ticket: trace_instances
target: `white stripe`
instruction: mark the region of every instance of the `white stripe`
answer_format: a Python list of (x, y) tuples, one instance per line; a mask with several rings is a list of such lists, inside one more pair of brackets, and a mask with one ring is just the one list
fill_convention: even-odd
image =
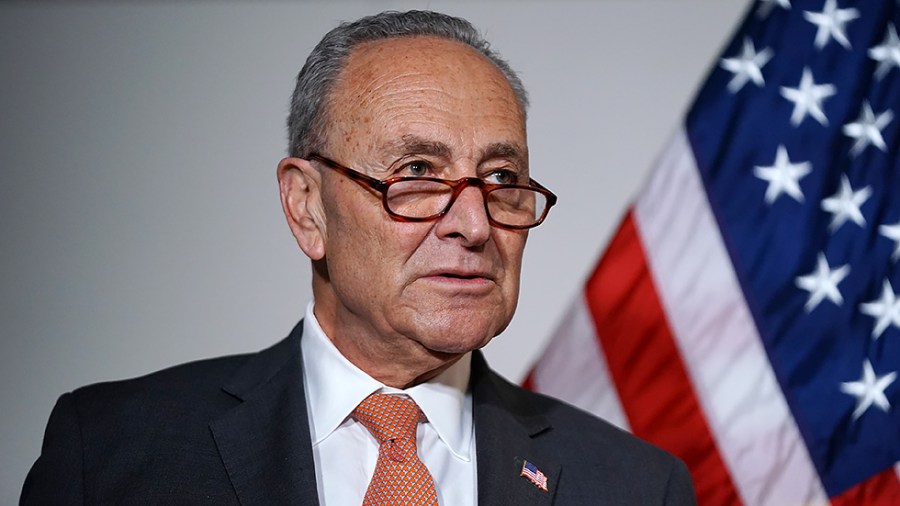
[(627, 420), (615, 387), (611, 379), (605, 357), (602, 353), (593, 323), (582, 291), (571, 305), (560, 326), (535, 367), (532, 378), (536, 390), (562, 400), (596, 415), (625, 430), (629, 430)]
[(671, 142), (635, 205), (635, 219), (660, 298), (720, 452), (745, 505), (764, 505), (829, 504), (828, 500), (769, 362), (732, 267), (707, 199), (686, 135), (681, 131)]

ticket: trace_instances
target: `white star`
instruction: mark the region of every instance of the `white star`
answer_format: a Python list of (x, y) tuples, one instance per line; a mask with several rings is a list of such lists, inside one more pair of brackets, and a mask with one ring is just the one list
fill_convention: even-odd
[(761, 0), (759, 8), (757, 12), (758, 16), (764, 18), (768, 16), (771, 11), (776, 5), (789, 10), (791, 7), (790, 0)]
[(850, 152), (853, 157), (858, 156), (868, 145), (873, 145), (882, 151), (886, 151), (887, 147), (882, 137), (881, 130), (893, 120), (893, 112), (889, 109), (875, 115), (868, 101), (864, 101), (860, 111), (858, 119), (855, 122), (844, 125), (843, 130), (844, 134), (855, 139), (855, 141)]
[(837, 286), (850, 272), (849, 266), (845, 264), (833, 270), (829, 266), (824, 254), (819, 252), (816, 270), (807, 275), (797, 277), (795, 281), (797, 287), (810, 292), (808, 300), (804, 307), (808, 314), (825, 298), (839, 306), (843, 304), (843, 298)]
[(748, 80), (752, 80), (756, 85), (760, 87), (764, 86), (764, 79), (761, 72), (761, 68), (770, 60), (773, 54), (770, 48), (765, 48), (761, 52), (757, 53), (753, 43), (749, 37), (744, 38), (741, 56), (732, 58), (723, 58), (720, 64), (723, 68), (735, 74), (727, 86), (731, 93), (735, 93), (741, 89)]
[(845, 29), (845, 25), (849, 22), (859, 17), (859, 12), (856, 8), (844, 9), (838, 9), (836, 0), (827, 0), (822, 12), (805, 11), (804, 16), (807, 20), (814, 24), (818, 27), (815, 41), (815, 45), (818, 49), (822, 49), (832, 37), (836, 40), (845, 48), (850, 49), (850, 43), (846, 36)]
[(807, 114), (812, 115), (821, 125), (828, 125), (828, 120), (822, 108), (822, 101), (836, 93), (836, 88), (831, 84), (817, 85), (809, 68), (805, 67), (798, 88), (781, 87), (781, 95), (795, 104), (791, 117), (791, 123), (796, 127), (804, 120)]
[(878, 61), (878, 66), (876, 70), (875, 75), (879, 80), (890, 71), (891, 67), (900, 67), (900, 39), (897, 34), (896, 28), (893, 24), (888, 26), (888, 30), (881, 45), (870, 48), (868, 52), (869, 57)]
[(759, 166), (754, 167), (754, 175), (758, 178), (769, 182), (765, 196), (766, 204), (772, 204), (782, 193), (786, 193), (799, 203), (805, 199), (799, 185), (799, 180), (808, 174), (811, 170), (811, 165), (808, 161), (795, 164), (791, 163), (786, 148), (782, 145), (778, 145), (774, 165), (765, 167)]
[(860, 210), (861, 205), (870, 197), (872, 192), (871, 188), (867, 186), (857, 191), (853, 190), (846, 175), (842, 175), (840, 190), (830, 197), (823, 199), (821, 203), (822, 209), (833, 214), (829, 228), (833, 233), (849, 219), (858, 225), (864, 228), (866, 222)]
[(879, 227), (879, 231), (882, 236), (895, 241), (895, 249), (891, 257), (894, 262), (900, 257), (900, 223), (892, 225), (882, 225)]
[(900, 301), (895, 294), (889, 281), (884, 279), (882, 293), (880, 298), (860, 305), (860, 312), (876, 319), (876, 323), (872, 333), (873, 339), (877, 340), (886, 329), (891, 325), (900, 328)]
[(884, 392), (887, 387), (893, 383), (898, 373), (893, 372), (877, 377), (871, 364), (867, 359), (863, 364), (863, 376), (858, 381), (841, 383), (841, 392), (857, 397), (856, 407), (853, 413), (853, 419), (856, 420), (874, 404), (884, 412), (887, 412), (892, 408)]

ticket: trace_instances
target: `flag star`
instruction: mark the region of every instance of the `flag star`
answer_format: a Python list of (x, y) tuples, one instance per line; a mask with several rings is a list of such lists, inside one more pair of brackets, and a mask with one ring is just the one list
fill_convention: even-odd
[(880, 298), (860, 305), (860, 312), (876, 319), (876, 323), (872, 333), (873, 339), (877, 340), (886, 329), (891, 325), (900, 328), (900, 301), (895, 294), (889, 281), (884, 279), (882, 293)]
[(835, 94), (837, 88), (831, 84), (816, 84), (809, 68), (805, 67), (798, 88), (781, 87), (781, 96), (794, 103), (794, 108), (791, 117), (791, 124), (796, 127), (804, 120), (807, 115), (812, 115), (823, 127), (829, 123), (822, 107), (823, 100)]
[(897, 33), (895, 25), (891, 24), (888, 28), (885, 38), (881, 45), (870, 48), (868, 52), (869, 57), (879, 62), (875, 74), (876, 78), (880, 79), (891, 70), (891, 66), (900, 68), (900, 38)]
[(757, 86), (761, 87), (765, 84), (761, 69), (772, 57), (773, 53), (770, 48), (766, 48), (757, 53), (753, 43), (749, 37), (744, 37), (742, 52), (740, 56), (732, 58), (723, 58), (720, 64), (723, 68), (734, 74), (728, 85), (728, 89), (733, 93), (738, 92), (748, 80), (752, 80)]
[(839, 228), (849, 219), (858, 225), (864, 227), (866, 223), (860, 209), (861, 205), (871, 196), (872, 192), (871, 187), (867, 186), (857, 191), (853, 190), (846, 175), (842, 175), (840, 190), (830, 197), (823, 199), (821, 203), (822, 210), (833, 214), (829, 229), (833, 232)]
[(786, 148), (781, 144), (777, 149), (774, 165), (765, 167), (759, 166), (754, 167), (754, 175), (758, 178), (769, 182), (765, 196), (766, 204), (772, 204), (782, 193), (786, 193), (798, 202), (803, 202), (804, 196), (799, 185), (799, 180), (808, 174), (811, 170), (810, 162), (791, 163)]
[(804, 11), (804, 16), (807, 20), (814, 24), (818, 27), (815, 39), (815, 45), (818, 49), (822, 49), (832, 37), (836, 40), (845, 48), (850, 49), (850, 43), (845, 33), (847, 23), (859, 17), (859, 12), (856, 8), (843, 9), (839, 9), (836, 0), (826, 0), (825, 6), (821, 12)]
[(761, 0), (759, 8), (757, 12), (758, 16), (762, 18), (767, 17), (775, 6), (778, 6), (789, 10), (791, 7), (790, 0)]
[(882, 225), (879, 227), (879, 231), (882, 236), (895, 241), (895, 249), (891, 257), (894, 262), (900, 257), (900, 223), (892, 225)]
[(868, 101), (864, 101), (858, 118), (855, 122), (844, 125), (843, 130), (844, 134), (855, 139), (855, 141), (850, 152), (853, 157), (858, 156), (868, 145), (873, 145), (882, 151), (886, 151), (887, 147), (880, 131), (893, 120), (893, 112), (889, 109), (875, 115)]
[(829, 266), (824, 254), (819, 252), (816, 270), (807, 275), (797, 277), (795, 282), (798, 287), (809, 292), (809, 297), (804, 307), (807, 313), (811, 312), (822, 300), (826, 298), (840, 307), (844, 301), (837, 286), (850, 272), (849, 266), (845, 264), (833, 270)]
[(863, 374), (860, 380), (851, 382), (843, 382), (840, 389), (844, 393), (855, 396), (857, 399), (856, 407), (853, 413), (853, 419), (856, 420), (873, 405), (876, 406), (884, 412), (888, 412), (892, 408), (885, 394), (885, 389), (895, 381), (897, 375), (896, 371), (877, 377), (869, 360), (865, 360), (863, 364)]

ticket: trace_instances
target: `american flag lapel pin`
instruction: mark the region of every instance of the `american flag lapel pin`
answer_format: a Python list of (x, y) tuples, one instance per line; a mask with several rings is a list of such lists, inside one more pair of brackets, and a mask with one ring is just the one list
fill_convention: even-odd
[(523, 459), (523, 466), (520, 475), (528, 479), (538, 488), (546, 492), (548, 491), (547, 482), (547, 476), (542, 473), (534, 464)]

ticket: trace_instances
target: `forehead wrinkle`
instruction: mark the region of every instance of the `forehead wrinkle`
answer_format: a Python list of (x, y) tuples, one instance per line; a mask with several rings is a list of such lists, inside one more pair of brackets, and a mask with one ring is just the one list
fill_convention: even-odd
[[(382, 99), (397, 94), (402, 94), (408, 92), (413, 83), (421, 90), (434, 91), (443, 93), (444, 90), (436, 86), (430, 85), (428, 76), (423, 76), (421, 71), (408, 71), (387, 77), (379, 76), (371, 81), (362, 83), (362, 89), (359, 98), (364, 100), (368, 97), (374, 97), (375, 100)], [(363, 68), (355, 71), (358, 73), (368, 69)], [(387, 87), (389, 91), (382, 91)]]
[[(355, 90), (349, 89), (352, 100), (358, 103), (369, 103), (388, 102), (398, 95), (408, 95), (412, 92), (421, 97), (423, 94), (432, 93), (437, 95), (452, 96), (446, 86), (435, 84), (434, 79), (425, 69), (418, 69), (407, 70), (394, 74), (387, 74), (379, 69), (373, 61), (357, 62), (352, 66), (348, 64), (341, 74), (347, 82), (360, 81), (355, 86)], [(400, 103), (407, 102), (410, 97), (402, 97)], [(433, 102), (433, 96), (428, 99), (419, 98), (419, 100)]]

